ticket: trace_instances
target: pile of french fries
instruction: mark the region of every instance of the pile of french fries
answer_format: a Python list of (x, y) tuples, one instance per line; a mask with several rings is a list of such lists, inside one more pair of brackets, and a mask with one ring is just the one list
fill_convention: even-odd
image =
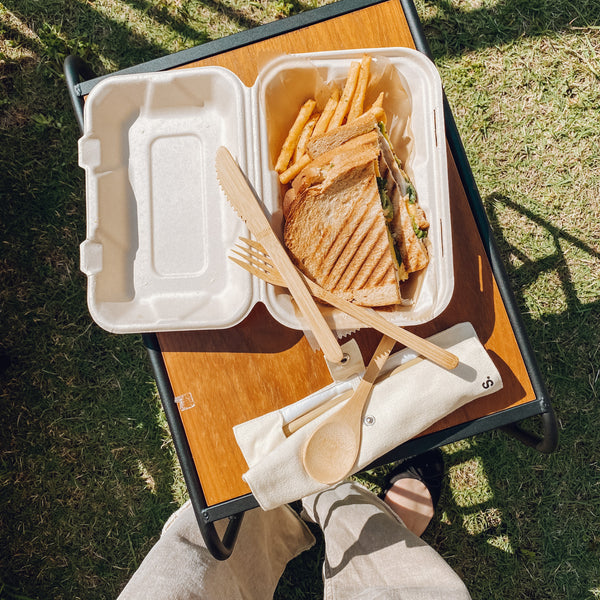
[[(364, 114), (364, 104), (371, 73), (371, 59), (370, 55), (364, 55), (361, 61), (352, 62), (342, 92), (337, 88), (333, 91), (326, 104), (321, 112), (315, 111), (317, 104), (316, 99), (308, 99), (302, 106), (286, 137), (276, 162), (275, 169), (279, 175), (279, 179), (282, 184), (287, 184), (312, 160), (305, 150), (310, 140), (344, 124), (351, 122)], [(385, 93), (381, 92), (369, 110), (381, 109)]]

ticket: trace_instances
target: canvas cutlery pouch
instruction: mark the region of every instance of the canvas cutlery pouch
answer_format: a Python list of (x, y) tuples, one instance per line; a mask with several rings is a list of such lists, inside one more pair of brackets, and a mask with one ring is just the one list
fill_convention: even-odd
[[(453, 371), (446, 370), (426, 360), (415, 359), (411, 350), (398, 352), (390, 357), (374, 387), (363, 414), (361, 447), (353, 472), (360, 471), (388, 452), (421, 433), (436, 422), (475, 399), (494, 393), (503, 387), (499, 372), (479, 339), (470, 323), (462, 323), (431, 337), (431, 341), (457, 355), (461, 363)], [(261, 507), (266, 511), (327, 488), (311, 478), (304, 469), (301, 458), (304, 443), (320, 422), (343, 406), (344, 401), (330, 409), (288, 436), (283, 430), (291, 419), (357, 386), (361, 377), (356, 376), (347, 381), (334, 383), (288, 407), (264, 415), (234, 427), (235, 437), (249, 467), (243, 477), (250, 487)]]

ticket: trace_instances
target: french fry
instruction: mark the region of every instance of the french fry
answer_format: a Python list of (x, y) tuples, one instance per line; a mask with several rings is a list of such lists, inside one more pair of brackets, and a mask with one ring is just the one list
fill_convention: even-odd
[(384, 109), (380, 106), (374, 104), (366, 111), (361, 116), (369, 115), (373, 115), (378, 122), (382, 122), (387, 125), (386, 115)]
[(360, 62), (352, 62), (344, 88), (342, 95), (327, 129), (328, 131), (342, 125), (345, 117), (349, 109), (351, 101), (355, 91), (358, 79), (360, 68)]
[(373, 108), (377, 107), (382, 108), (383, 104), (384, 94), (383, 90), (378, 96), (374, 103), (373, 103), (371, 108)]
[(370, 77), (370, 71), (371, 57), (368, 55), (364, 55), (361, 61), (359, 74), (356, 88), (347, 118), (347, 122), (350, 122), (362, 115), (363, 111), (364, 101)]
[(384, 97), (384, 92), (381, 92), (368, 110), (366, 110), (363, 114), (369, 113), (374, 115), (378, 121), (387, 124), (387, 117), (385, 112), (382, 106)]
[(328, 100), (314, 129), (312, 135), (312, 137), (325, 133), (332, 118), (340, 99), (340, 92), (338, 88), (336, 88)]
[(286, 170), (293, 155), (303, 128), (309, 119), (317, 102), (313, 99), (309, 99), (302, 106), (285, 140), (280, 153), (276, 162), (275, 169), (279, 174)]
[(292, 126), (287, 135), (276, 162), (275, 170), (279, 173), (279, 181), (285, 185), (292, 181), (311, 160), (310, 155), (306, 152), (309, 141), (341, 125), (352, 121), (364, 115), (371, 114), (379, 121), (386, 122), (386, 117), (383, 107), (384, 93), (382, 92), (368, 110), (364, 111), (364, 103), (371, 73), (371, 56), (363, 55), (362, 60), (351, 63), (348, 75), (342, 92), (337, 88), (333, 91), (321, 113), (315, 113), (316, 99), (309, 99), (301, 107)]
[(306, 151), (306, 147), (311, 137), (316, 124), (319, 120), (320, 114), (316, 113), (311, 116), (304, 127), (300, 135), (296, 148), (294, 152), (293, 160), (293, 164), (297, 162), (304, 155)]
[(279, 179), (282, 184), (286, 184), (290, 182), (304, 167), (310, 163), (311, 159), (308, 154), (304, 154), (300, 159), (279, 175)]

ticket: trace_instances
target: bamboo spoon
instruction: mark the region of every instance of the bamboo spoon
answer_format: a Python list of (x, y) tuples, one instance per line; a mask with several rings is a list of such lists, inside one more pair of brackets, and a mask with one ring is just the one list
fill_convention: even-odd
[(357, 458), (361, 442), (362, 418), (364, 407), (373, 385), (395, 344), (395, 340), (387, 336), (383, 336), (362, 378), (353, 394), (343, 407), (320, 424), (305, 442), (302, 451), (302, 461), (306, 471), (312, 478), (322, 483), (330, 485), (340, 481), (351, 472)]

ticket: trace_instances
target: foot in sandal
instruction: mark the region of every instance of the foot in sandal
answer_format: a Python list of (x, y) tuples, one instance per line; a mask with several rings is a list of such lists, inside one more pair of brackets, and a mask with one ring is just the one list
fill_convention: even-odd
[(381, 497), (400, 518), (409, 530), (419, 536), (424, 532), (431, 520), (440, 497), (444, 472), (443, 456), (439, 448), (420, 455), (413, 457), (401, 463), (388, 475), (387, 483)]

